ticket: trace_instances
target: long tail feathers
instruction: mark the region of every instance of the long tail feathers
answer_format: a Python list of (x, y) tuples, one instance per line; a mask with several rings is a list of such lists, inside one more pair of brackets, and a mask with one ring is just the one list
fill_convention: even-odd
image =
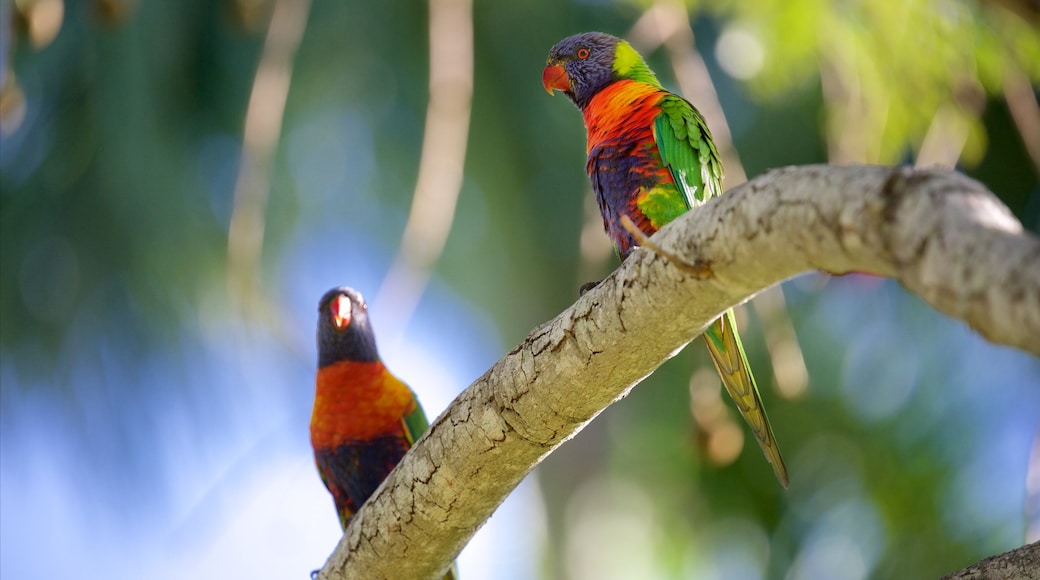
[(786, 489), (789, 484), (788, 473), (766, 414), (738, 334), (736, 330), (733, 311), (731, 308), (712, 324), (704, 334), (705, 341), (712, 359), (726, 389), (754, 434), (766, 458), (772, 465), (777, 478)]

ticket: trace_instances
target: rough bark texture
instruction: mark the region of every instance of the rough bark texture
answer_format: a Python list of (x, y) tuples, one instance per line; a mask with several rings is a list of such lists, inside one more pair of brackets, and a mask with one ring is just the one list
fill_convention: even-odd
[(807, 166), (772, 171), (683, 216), (658, 233), (652, 240), (704, 274), (699, 277), (645, 248), (636, 252), (611, 276), (554, 319), (537, 328), (457, 398), (358, 513), (319, 578), (433, 578), (440, 574), (505, 497), (543, 458), (699, 334), (721, 312), (773, 284), (808, 270), (869, 272), (896, 278), (943, 313), (964, 320), (988, 339), (1040, 355), (1040, 239), (1024, 231), (1008, 209), (980, 184), (954, 172), (912, 170), (907, 168)]
[(946, 576), (941, 580), (1040, 580), (1040, 542), (1036, 542), (1008, 552), (988, 558), (958, 572)]

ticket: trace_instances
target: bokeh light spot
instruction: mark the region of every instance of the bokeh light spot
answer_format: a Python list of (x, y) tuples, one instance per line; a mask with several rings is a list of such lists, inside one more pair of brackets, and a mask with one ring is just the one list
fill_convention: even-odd
[(739, 24), (735, 24), (727, 27), (720, 35), (716, 43), (716, 57), (721, 68), (732, 77), (741, 80), (747, 80), (756, 76), (761, 70), (765, 62), (765, 52), (761, 39), (749, 29)]
[(851, 412), (868, 421), (880, 421), (888, 418), (900, 411), (906, 404), (916, 385), (919, 366), (919, 353), (917, 348), (905, 335), (901, 327), (885, 323), (871, 325), (855, 336), (844, 361), (842, 372), (842, 387), (844, 396)]

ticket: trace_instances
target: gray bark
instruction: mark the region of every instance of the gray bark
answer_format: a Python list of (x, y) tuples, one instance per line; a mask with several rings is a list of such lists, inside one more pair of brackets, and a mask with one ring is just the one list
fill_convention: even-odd
[(1035, 542), (1017, 549), (985, 559), (955, 573), (946, 576), (941, 580), (1040, 580), (1040, 542)]
[(619, 269), (557, 317), (535, 329), (454, 401), (354, 518), (342, 541), (321, 571), (319, 578), (436, 578), (515, 486), (547, 455), (703, 331), (722, 311), (791, 276), (813, 270), (840, 273), (859, 271), (895, 278), (938, 310), (966, 322), (987, 339), (1040, 355), (1040, 244), (984, 186), (953, 171), (862, 166), (805, 166), (774, 170), (677, 219), (651, 239), (687, 265), (681, 266), (644, 247), (631, 255)]

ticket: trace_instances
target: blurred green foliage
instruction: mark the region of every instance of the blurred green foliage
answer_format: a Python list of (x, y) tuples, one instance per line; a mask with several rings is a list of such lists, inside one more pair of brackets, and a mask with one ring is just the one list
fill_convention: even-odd
[[(7, 349), (40, 343), (43, 354), (57, 347), (70, 315), (92, 300), (121, 309), (132, 303), (142, 330), (190, 313), (191, 306), (221, 275), (238, 137), (267, 15), (261, 2), (190, 2), (179, 5), (124, 2), (68, 3), (60, 33), (50, 45), (35, 51), (23, 33), (5, 35), (6, 84), (25, 93), (26, 104), (17, 130), (6, 129), (3, 159), (2, 341)], [(1031, 228), (1037, 228), (1036, 176), (1000, 100), (1005, 70), (1017, 66), (1032, 79), (1040, 78), (1040, 37), (1033, 26), (996, 4), (952, 1), (936, 3), (910, 1), (893, 8), (882, 2), (696, 2), (699, 47), (710, 57), (719, 31), (735, 26), (752, 31), (767, 56), (759, 73), (741, 85), (712, 68), (750, 176), (779, 164), (820, 161), (829, 107), (842, 106), (820, 98), (820, 68), (831, 66), (854, 81), (863, 96), (878, 156), (860, 161), (891, 163), (911, 158), (939, 107), (949, 101), (971, 127), (963, 156), (969, 173), (1005, 158), (990, 184)], [(529, 82), (555, 38), (583, 28), (624, 32), (639, 13), (629, 3), (614, 6), (552, 5), (550, 20), (526, 16), (538, 3), (476, 7), (476, 81), (466, 182), (455, 227), (440, 269), (463, 292), (510, 327), (526, 328), (546, 317), (546, 309), (529, 310), (483, 280), (525, 273), (536, 303), (548, 298), (558, 306), (570, 298), (559, 281), (574, 272), (584, 177), (572, 169), (581, 163), (581, 127), (570, 110), (542, 97)], [(286, 135), (314, 110), (345, 107), (362, 113), (371, 124), (379, 178), (365, 187), (391, 210), (371, 233), (392, 249), (411, 194), (421, 142), (426, 89), (425, 10), (421, 2), (361, 7), (350, 2), (316, 6), (296, 62), (286, 120)], [(284, 144), (275, 170), (267, 235), (268, 263), (276, 258), (280, 240), (295, 226), (298, 189), (288, 178)], [(984, 88), (988, 101), (981, 114), (959, 104), (975, 85)], [(8, 21), (21, 22), (15, 3), (7, 3)], [(469, 267), (478, 248), (485, 257), (480, 268)], [(654, 54), (661, 75), (668, 79), (667, 62)]]
[[(539, 471), (548, 516), (545, 577), (596, 577), (597, 565), (646, 577), (679, 578), (710, 570), (718, 577), (815, 577), (824, 569), (834, 578), (936, 576), (1021, 542), (1021, 524), (977, 498), (1022, 488), (1016, 481), (984, 489), (972, 473), (1001, 472), (980, 458), (992, 443), (986, 427), (1007, 418), (971, 416), (990, 383), (1010, 381), (986, 409), (1027, 409), (1010, 398), (1040, 371), (1034, 361), (997, 348), (996, 362), (977, 356), (979, 339), (889, 284), (855, 278), (833, 282), (811, 277), (786, 285), (789, 312), (810, 372), (808, 395), (785, 401), (766, 387), (767, 406), (793, 474), (793, 488), (784, 494), (755, 448), (727, 466), (710, 465), (689, 411), (689, 377), (709, 359), (696, 347), (675, 358), (548, 459)], [(3, 133), (0, 141), (0, 347), (7, 369), (3, 395), (30, 383), (74, 391), (76, 379), (60, 371), (74, 351), (87, 350), (102, 339), (123, 353), (126, 366), (150, 351), (177, 350), (214, 312), (227, 324), (238, 323), (225, 295), (226, 242), (245, 111), (268, 19), (267, 1), (225, 0), (65, 2), (59, 34), (48, 45), (34, 49), (24, 5), (7, 0), (3, 5)], [(959, 167), (989, 185), (1033, 231), (1040, 229), (1040, 183), (1004, 94), (1009, 69), (1019, 70), (1035, 87), (1040, 78), (1040, 39), (1035, 22), (992, 2), (924, 1), (703, 0), (691, 3), (696, 44), (707, 63), (749, 177), (784, 164), (827, 162), (854, 116), (866, 162), (911, 163), (944, 105), (968, 128)], [(454, 226), (434, 279), (492, 322), (505, 346), (572, 303), (585, 272), (607, 273), (617, 260), (585, 262), (579, 250), (586, 184), (582, 120), (567, 101), (547, 98), (537, 79), (549, 47), (567, 34), (596, 29), (624, 35), (650, 2), (528, 0), (475, 3), (475, 79), (468, 157)], [(427, 5), (422, 2), (351, 2), (315, 2), (294, 66), (283, 131), (272, 170), (263, 263), (263, 284), (277, 301), (290, 291), (284, 278), (295, 271), (286, 246), (323, 219), (343, 222), (338, 236), (314, 245), (323, 258), (349, 254), (351, 268), (381, 272), (397, 247), (417, 175), (427, 94)], [(760, 70), (744, 81), (720, 69), (717, 40), (733, 28), (748, 32), (765, 55)], [(759, 320), (753, 314), (743, 335), (761, 385), (774, 383)], [(667, 56), (661, 50), (647, 56), (667, 86), (676, 86)], [(120, 388), (147, 389), (146, 380)]]
[[(1001, 96), (1009, 69), (1023, 70), (1032, 80), (1040, 79), (1040, 38), (1035, 27), (997, 4), (982, 2), (912, 0), (895, 4), (868, 1), (854, 2), (775, 1), (741, 2), (723, 0), (703, 3), (705, 10), (733, 26), (748, 28), (762, 41), (766, 57), (762, 71), (747, 83), (750, 90), (761, 101), (772, 101), (782, 94), (819, 83), (821, 70), (831, 69), (846, 99), (863, 99), (865, 106), (857, 112), (864, 115), (878, 153), (862, 161), (891, 164), (903, 160), (909, 152), (918, 148), (941, 105), (952, 104), (959, 119), (970, 126), (969, 139), (960, 161), (972, 168), (986, 153), (987, 132), (977, 113), (979, 99)], [(830, 107), (840, 107), (842, 102), (831, 102)]]

